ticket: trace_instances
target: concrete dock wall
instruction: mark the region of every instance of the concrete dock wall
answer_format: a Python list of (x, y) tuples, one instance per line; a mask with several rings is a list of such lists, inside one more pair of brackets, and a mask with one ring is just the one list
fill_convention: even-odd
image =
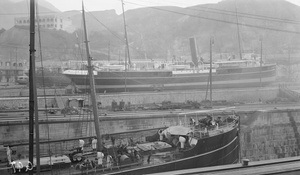
[[(247, 112), (241, 112), (237, 113), (241, 116), (241, 132), (240, 137), (241, 147), (241, 157), (249, 159), (253, 161), (274, 159), (288, 157), (299, 156), (300, 148), (299, 144), (300, 136), (300, 109), (295, 109), (279, 110), (275, 109), (271, 111), (263, 111), (257, 112), (253, 111)], [(121, 140), (125, 138), (132, 138), (135, 140), (144, 140), (147, 135), (157, 132), (158, 128), (170, 125), (179, 124), (188, 124), (190, 116), (196, 119), (205, 117), (206, 113), (199, 114), (180, 115), (173, 113), (156, 115), (144, 115), (128, 117), (109, 117), (101, 119), (101, 131), (104, 141), (109, 143), (111, 136)], [(83, 118), (77, 118), (70, 116), (71, 117), (59, 122), (52, 119), (48, 125), (46, 120), (40, 122), (40, 139), (43, 141), (49, 140), (64, 139), (86, 136), (95, 136), (93, 122), (87, 122), (88, 115)], [(8, 123), (2, 122), (0, 128), (0, 145), (23, 142), (28, 142), (28, 122), (21, 122)], [(54, 143), (41, 145), (42, 154), (47, 154), (50, 149), (52, 153), (62, 154), (67, 150), (78, 145), (78, 140), (68, 142)], [(18, 150), (16, 153), (26, 157), (28, 149), (26, 146), (12, 148)], [(4, 161), (6, 156), (5, 151), (0, 153), (0, 160)], [(214, 116), (223, 115), (214, 112)], [(144, 131), (142, 132), (132, 132), (134, 131)], [(118, 133), (125, 133), (116, 135)]]
[(288, 157), (299, 156), (300, 148), (300, 125), (300, 110), (277, 110), (275, 111), (255, 112), (255, 113), (248, 115), (245, 114), (242, 120), (242, 133), (241, 137), (242, 149), (242, 157), (254, 161)]
[[(113, 100), (114, 100), (118, 103), (123, 100), (126, 104), (129, 103), (135, 105), (146, 104), (161, 103), (164, 101), (169, 101), (177, 103), (182, 103), (188, 101), (195, 101), (200, 102), (205, 99), (206, 95), (209, 99), (209, 93), (207, 94), (206, 91), (175, 91), (173, 92), (160, 92), (130, 93), (108, 94), (98, 94), (96, 98), (97, 98), (97, 102), (101, 102), (103, 107), (110, 108)], [(258, 102), (259, 100), (266, 101), (275, 99), (277, 97), (279, 90), (277, 86), (273, 88), (244, 89), (234, 89), (218, 90), (214, 90), (213, 95), (213, 100), (216, 101), (221, 100), (225, 100), (228, 102), (240, 102), (245, 103)], [(63, 104), (67, 105), (67, 101), (71, 99), (84, 99), (85, 104), (89, 104), (89, 98), (87, 95), (73, 96), (54, 96), (40, 97), (38, 100), (39, 108), (45, 108), (45, 103), (49, 107), (53, 106), (59, 108), (57, 100), (61, 100)], [(20, 97), (16, 98), (10, 97), (12, 98), (0, 98), (0, 108), (5, 106), (15, 108), (21, 107), (28, 108), (28, 97)], [(74, 100), (69, 106), (78, 106)]]
[[(201, 102), (199, 101), (205, 100), (206, 94), (208, 95), (207, 97), (209, 98), (209, 91), (208, 94), (205, 91), (173, 91), (175, 92), (143, 93), (133, 93), (121, 94), (123, 93), (113, 95), (109, 94), (102, 94), (97, 96), (97, 101), (101, 102), (103, 106), (111, 106), (112, 101), (114, 100), (118, 102), (122, 100), (126, 103), (130, 102), (132, 104), (143, 104), (160, 103), (164, 101), (179, 102), (185, 102), (189, 100), (192, 101), (196, 101)], [(258, 102), (259, 99), (265, 101), (275, 99), (278, 93), (278, 86), (273, 88), (269, 88), (247, 89), (237, 89), (215, 90), (213, 92), (213, 100), (225, 100), (231, 102)]]

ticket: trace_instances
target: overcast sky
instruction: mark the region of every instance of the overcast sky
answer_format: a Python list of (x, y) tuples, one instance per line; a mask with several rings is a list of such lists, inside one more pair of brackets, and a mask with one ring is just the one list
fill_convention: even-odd
[[(172, 5), (173, 6), (186, 7), (200, 4), (215, 3), (222, 1), (220, 0), (124, 0), (124, 5), (125, 11), (129, 9), (138, 8), (149, 6), (168, 6)], [(119, 15), (122, 11), (121, 0), (84, 0), (85, 8), (88, 11), (99, 11), (104, 10), (115, 9)], [(76, 10), (80, 10), (81, 6), (82, 0), (45, 0), (52, 4), (57, 8), (62, 11)], [(286, 0), (288, 1), (299, 6), (300, 6), (300, 0)]]

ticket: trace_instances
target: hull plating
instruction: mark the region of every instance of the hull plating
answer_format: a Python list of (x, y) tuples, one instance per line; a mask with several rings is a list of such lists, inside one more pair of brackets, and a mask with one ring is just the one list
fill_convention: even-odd
[[(175, 90), (206, 89), (208, 82), (208, 74), (196, 74), (198, 73), (172, 75), (170, 72), (163, 71), (155, 72), (136, 72), (99, 72), (95, 77), (96, 91), (99, 93), (108, 92), (125, 92), (146, 91)], [(265, 66), (260, 69), (256, 67), (250, 68), (222, 69), (213, 74), (212, 79), (213, 89), (230, 88), (235, 88), (256, 87), (268, 85), (276, 80), (276, 65), (271, 65), (269, 66)], [(89, 91), (89, 81), (86, 75), (67, 74), (76, 85), (78, 89), (84, 92)]]

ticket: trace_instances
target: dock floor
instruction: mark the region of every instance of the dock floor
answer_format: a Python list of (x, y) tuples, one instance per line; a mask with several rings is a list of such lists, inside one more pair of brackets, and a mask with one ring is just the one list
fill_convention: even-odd
[(199, 168), (183, 170), (169, 172), (159, 173), (154, 174), (157, 175), (196, 175), (194, 174), (201, 175), (272, 175), (299, 175), (300, 173), (300, 157), (298, 156), (296, 157), (284, 158), (278, 159), (259, 161), (253, 162), (249, 162), (249, 164), (245, 166), (241, 163), (229, 165), (218, 166), (202, 168)]

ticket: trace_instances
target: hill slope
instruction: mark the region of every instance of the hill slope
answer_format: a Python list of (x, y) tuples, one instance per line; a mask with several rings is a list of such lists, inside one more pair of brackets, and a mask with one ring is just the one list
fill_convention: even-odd
[[(29, 1), (25, 0), (18, 1), (6, 0), (1, 0), (0, 3), (0, 13), (2, 14), (0, 20), (0, 28), (8, 29), (14, 26), (14, 18), (17, 17), (25, 16), (29, 16)], [(39, 5), (39, 9), (38, 7), (40, 13), (49, 14), (57, 13), (61, 12), (58, 9), (48, 2), (44, 0), (40, 0), (38, 1)]]
[[(241, 49), (243, 53), (250, 52), (260, 53), (260, 38), (262, 38), (265, 58), (272, 59), (272, 54), (283, 54), (287, 55), (287, 48), (290, 47), (293, 53), (299, 51), (300, 39), (300, 7), (292, 4), (284, 0), (224, 0), (216, 4), (208, 4), (195, 6), (186, 8), (172, 7), (159, 7), (143, 8), (125, 11), (128, 38), (130, 49), (130, 54), (133, 59), (167, 59), (171, 60), (175, 57), (190, 60), (189, 38), (194, 36), (197, 40), (199, 53), (204, 59), (209, 51), (209, 43), (210, 37), (214, 37), (214, 41), (213, 52), (217, 54), (224, 53), (238, 55), (239, 50), (238, 35), (239, 32)], [(108, 59), (109, 49), (111, 58), (117, 60), (124, 59), (124, 33), (123, 16), (118, 14), (113, 10), (93, 12), (87, 12), (87, 23), (93, 58), (104, 60)], [(59, 59), (63, 60), (80, 58), (78, 48), (78, 42), (81, 46), (83, 42), (82, 30), (77, 30), (78, 41), (75, 34), (70, 34), (59, 31), (51, 31), (45, 30), (44, 33), (52, 33), (42, 37), (43, 45), (57, 50), (47, 51), (44, 53), (48, 59)], [(28, 43), (28, 31), (17, 29), (4, 31), (0, 36), (0, 44), (18, 44), (27, 49)], [(74, 25), (78, 28), (82, 27), (81, 15), (79, 11), (72, 11), (60, 14), (72, 19)], [(9, 49), (4, 49), (2, 53), (6, 53), (8, 58), (11, 52)], [(20, 34), (13, 35), (14, 30), (19, 30)], [(12, 46), (11, 50), (16, 49)], [(236, 25), (238, 20), (239, 26)]]

